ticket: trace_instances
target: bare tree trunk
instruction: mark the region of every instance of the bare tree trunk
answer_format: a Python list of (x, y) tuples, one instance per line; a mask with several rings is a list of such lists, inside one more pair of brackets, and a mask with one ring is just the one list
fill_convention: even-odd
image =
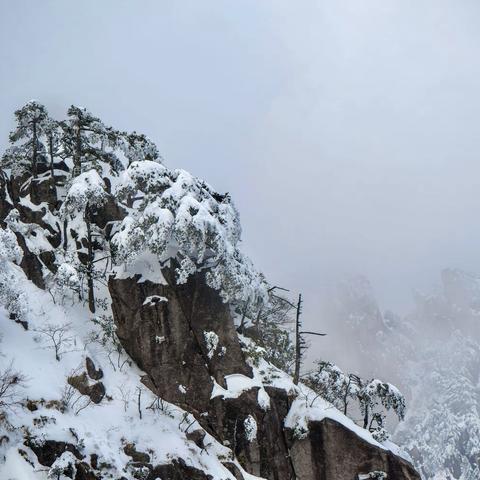
[(242, 313), (242, 316), (239, 328), (240, 333), (244, 334), (244, 330), (246, 315), (249, 303), (249, 300), (247, 300)]
[(349, 380), (347, 384), (343, 398), (344, 409), (343, 410), (344, 415), (347, 415), (348, 401), (348, 395), (351, 383), (351, 376), (349, 376)]
[(38, 148), (37, 141), (37, 123), (34, 119), (33, 122), (33, 140), (32, 138), (33, 143), (32, 164), (32, 172), (33, 178), (37, 178), (37, 157), (38, 153), (37, 148)]
[(142, 394), (141, 388), (137, 387), (138, 394), (137, 399), (137, 404), (139, 416), (140, 419), (142, 419), (141, 401), (141, 392)]
[(63, 242), (63, 248), (65, 252), (67, 250), (68, 242), (68, 222), (67, 218), (65, 218), (63, 224), (63, 237), (64, 235)]
[(76, 134), (75, 149), (73, 161), (74, 159), (72, 174), (73, 179), (77, 176), (81, 174), (81, 129), (79, 125)]
[(90, 209), (87, 205), (85, 213), (85, 219), (87, 230), (87, 274), (88, 296), (88, 300), (89, 308), (90, 312), (95, 313), (95, 303), (94, 286), (93, 275), (94, 255), (92, 243), (91, 229), (90, 218)]
[(365, 409), (364, 420), (363, 428), (366, 429), (368, 427), (369, 419), (369, 409), (368, 405), (365, 405)]
[(54, 160), (53, 143), (53, 139), (51, 134), (49, 137), (49, 144), (50, 164), (50, 170), (52, 182), (53, 187), (55, 185), (54, 174)]
[(301, 327), (300, 315), (301, 315), (302, 296), (299, 294), (296, 310), (296, 315), (295, 338), (295, 367), (293, 381), (296, 386), (299, 381), (301, 364), (302, 350)]

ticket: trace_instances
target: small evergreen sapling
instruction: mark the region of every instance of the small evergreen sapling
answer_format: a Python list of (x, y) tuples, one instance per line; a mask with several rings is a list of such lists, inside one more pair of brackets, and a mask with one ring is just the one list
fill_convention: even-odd
[(107, 165), (112, 173), (116, 173), (124, 168), (116, 152), (119, 147), (120, 137), (120, 133), (112, 128), (105, 126), (101, 120), (93, 115), (83, 107), (72, 106), (67, 111), (68, 119), (62, 123), (63, 135), (63, 147), (66, 158), (70, 158), (72, 162), (72, 180), (84, 172), (94, 168), (100, 171)]
[(73, 301), (75, 296), (81, 299), (82, 295), (81, 288), (81, 282), (78, 273), (79, 269), (72, 266), (72, 262), (60, 264), (50, 283), (50, 291), (55, 303), (58, 299), (62, 305), (66, 297), (69, 298)]
[(318, 361), (316, 370), (308, 375), (303, 381), (320, 396), (331, 403), (337, 408), (347, 415), (348, 411), (348, 407), (350, 400), (357, 398), (360, 389), (359, 384), (359, 378), (353, 374), (346, 374), (336, 365), (327, 361)]
[(363, 419), (363, 428), (368, 428), (377, 440), (382, 441), (388, 439), (389, 435), (384, 427), (385, 419), (385, 412), (390, 410), (394, 412), (400, 420), (404, 419), (406, 407), (405, 400), (403, 396), (395, 386), (389, 383), (383, 382), (377, 379), (374, 379), (362, 385), (357, 394)]

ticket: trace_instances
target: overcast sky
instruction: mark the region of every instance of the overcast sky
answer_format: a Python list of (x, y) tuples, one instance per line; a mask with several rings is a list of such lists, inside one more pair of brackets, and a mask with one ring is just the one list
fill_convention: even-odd
[(479, 272), (480, 132), (480, 2), (472, 0), (343, 0), (314, 1), (251, 0), (211, 1), (148, 0), (0, 1), (0, 148), (5, 148), (14, 110), (32, 97), (44, 103), (53, 115), (60, 117), (71, 103), (85, 106), (114, 127), (145, 132), (157, 143), (168, 166), (184, 168), (205, 179), (219, 191), (230, 191), (242, 216), (244, 248), (272, 282), (304, 293), (309, 324), (314, 324), (319, 288), (347, 274), (362, 273), (370, 278), (383, 306), (403, 310), (413, 288), (426, 288), (437, 281), (439, 270), (449, 265)]

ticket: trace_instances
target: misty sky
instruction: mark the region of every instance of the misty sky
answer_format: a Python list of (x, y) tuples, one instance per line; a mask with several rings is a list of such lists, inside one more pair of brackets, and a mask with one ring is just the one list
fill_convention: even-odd
[(14, 110), (32, 97), (46, 104), (51, 114), (60, 118), (71, 103), (85, 106), (116, 128), (146, 132), (157, 144), (168, 166), (186, 169), (204, 178), (219, 191), (230, 191), (241, 214), (245, 249), (272, 282), (304, 293), (309, 324), (314, 325), (318, 289), (348, 273), (362, 273), (370, 277), (383, 306), (403, 310), (413, 288), (429, 289), (443, 267), (454, 266), (480, 272), (479, 244), (480, 162), (480, 3), (472, 0), (339, 0), (317, 1), (250, 0), (212, 1), (146, 0), (0, 1), (0, 148), (5, 148)]

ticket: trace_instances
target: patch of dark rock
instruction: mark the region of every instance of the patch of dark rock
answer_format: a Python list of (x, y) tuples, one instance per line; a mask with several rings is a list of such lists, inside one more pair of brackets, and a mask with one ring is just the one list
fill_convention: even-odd
[(38, 461), (41, 465), (51, 467), (57, 458), (67, 451), (71, 452), (78, 460), (82, 460), (83, 457), (75, 446), (69, 443), (52, 440), (46, 440), (41, 442), (37, 442), (31, 439), (26, 439), (24, 443), (27, 446), (34, 452), (37, 457)]
[(86, 369), (89, 377), (94, 380), (99, 380), (104, 377), (103, 376), (103, 372), (101, 368), (96, 369), (96, 367), (93, 361), (90, 357), (86, 356)]
[(71, 376), (67, 378), (68, 383), (76, 389), (83, 395), (90, 397), (91, 401), (96, 404), (101, 402), (105, 395), (105, 388), (102, 382), (97, 382), (91, 386), (88, 380), (87, 373), (83, 372), (82, 374), (75, 376)]
[(195, 443), (198, 447), (203, 449), (205, 447), (204, 443), (204, 439), (206, 434), (206, 432), (202, 430), (193, 430), (195, 431), (187, 432), (186, 435), (187, 439)]
[(138, 451), (137, 451), (134, 443), (127, 443), (124, 447), (124, 452), (126, 455), (131, 457), (133, 462), (146, 464), (150, 462), (150, 455), (146, 453)]
[(93, 469), (98, 469), (98, 455), (94, 453), (93, 452), (90, 456), (90, 463)]
[(224, 462), (223, 464), (234, 476), (236, 480), (244, 480), (244, 478), (241, 472), (237, 466), (232, 462)]
[(160, 477), (163, 480), (212, 480), (213, 477), (193, 467), (187, 465), (183, 459), (178, 459), (171, 463), (171, 464), (155, 466), (147, 478), (147, 480), (155, 480)]
[(75, 466), (76, 468), (76, 473), (74, 479), (75, 480), (101, 480), (102, 477), (94, 473), (91, 468), (87, 463), (83, 462), (77, 462)]
[(10, 319), (11, 319), (15, 321), (15, 323), (19, 324), (27, 331), (29, 325), (27, 321), (16, 318), (15, 314), (10, 314)]

